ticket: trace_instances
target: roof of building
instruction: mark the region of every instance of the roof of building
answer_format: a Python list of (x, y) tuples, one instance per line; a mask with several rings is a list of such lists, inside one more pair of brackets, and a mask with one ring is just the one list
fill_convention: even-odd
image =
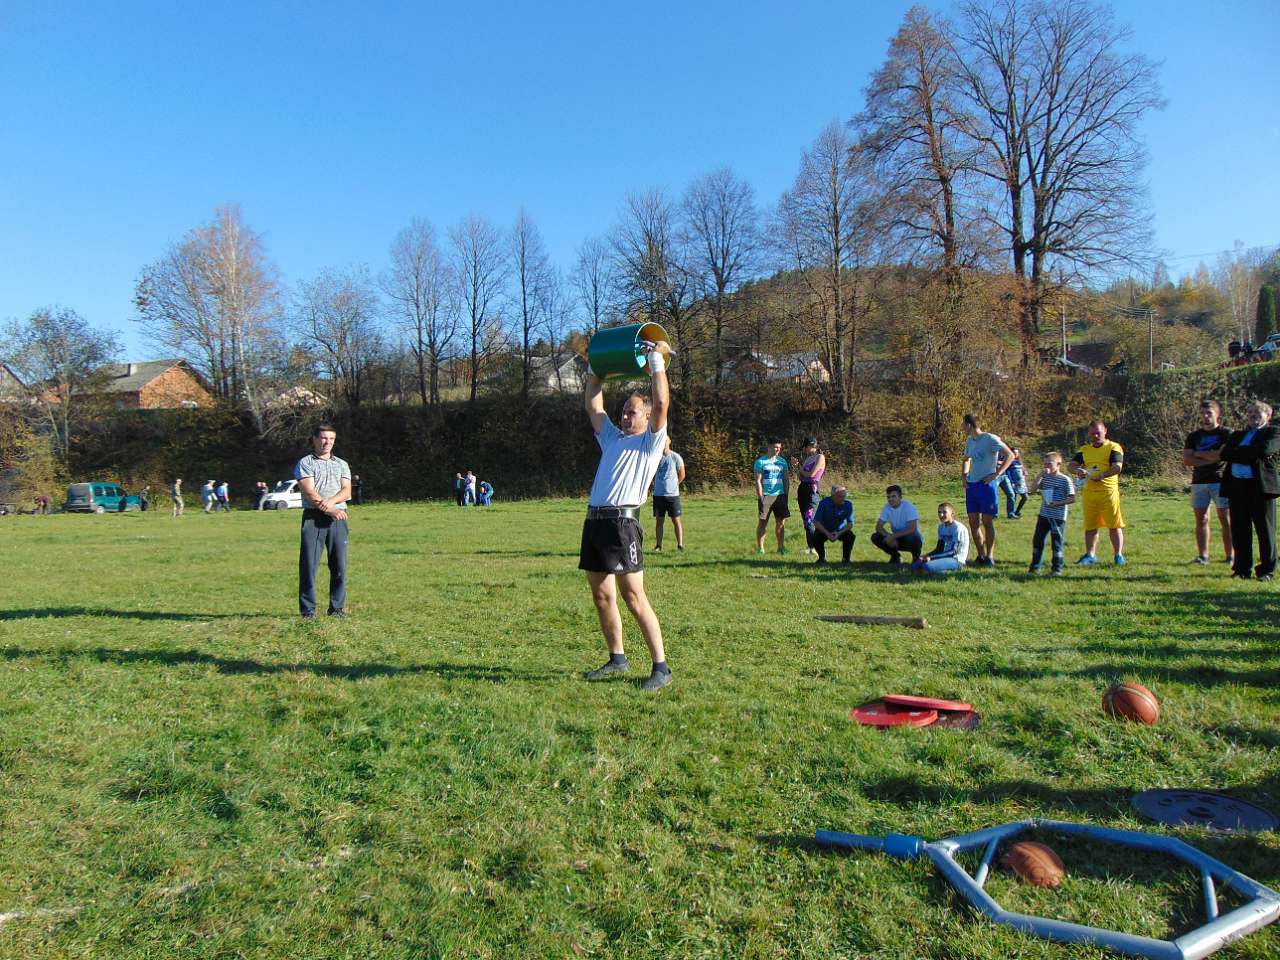
[(138, 392), (158, 377), (174, 367), (181, 366), (204, 386), (203, 377), (185, 360), (179, 358), (150, 361), (119, 363), (105, 365), (102, 370), (107, 379), (101, 388), (103, 393), (129, 393)]

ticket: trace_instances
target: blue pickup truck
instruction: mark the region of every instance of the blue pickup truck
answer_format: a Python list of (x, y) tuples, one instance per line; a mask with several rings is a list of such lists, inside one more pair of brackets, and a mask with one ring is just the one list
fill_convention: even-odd
[(136, 511), (141, 509), (140, 497), (128, 495), (120, 485), (107, 481), (82, 482), (68, 485), (65, 508), (66, 512), (88, 512), (101, 514), (113, 512)]

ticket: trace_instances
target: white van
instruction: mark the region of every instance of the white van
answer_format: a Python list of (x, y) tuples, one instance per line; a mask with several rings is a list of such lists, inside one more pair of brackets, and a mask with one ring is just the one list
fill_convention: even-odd
[(301, 491), (298, 480), (291, 479), (279, 481), (275, 486), (265, 497), (263, 503), (263, 509), (274, 509), (278, 510), (303, 507)]

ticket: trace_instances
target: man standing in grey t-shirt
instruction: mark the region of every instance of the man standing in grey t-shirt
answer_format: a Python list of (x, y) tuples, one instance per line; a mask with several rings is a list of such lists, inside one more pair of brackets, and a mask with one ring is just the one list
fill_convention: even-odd
[(314, 452), (298, 461), (293, 475), (299, 483), (304, 506), (302, 522), (299, 573), (299, 609), (305, 619), (316, 617), (316, 599), (315, 578), (321, 556), (327, 549), (330, 577), (328, 615), (344, 618), (345, 587), (348, 535), (346, 506), (351, 494), (351, 472), (347, 463), (332, 454), (337, 432), (331, 424), (319, 423), (310, 438)]
[(659, 462), (653, 485), (653, 514), (656, 519), (654, 552), (662, 552), (664, 517), (670, 516), (675, 533), (678, 551), (684, 549), (682, 514), (679, 485), (686, 479), (685, 465), (681, 455), (673, 451), (669, 433), (665, 440), (663, 456)]

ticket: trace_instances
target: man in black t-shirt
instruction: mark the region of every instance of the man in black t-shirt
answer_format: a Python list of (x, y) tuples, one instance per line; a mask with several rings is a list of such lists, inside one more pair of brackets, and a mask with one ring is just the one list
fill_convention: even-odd
[(1209, 564), (1210, 526), (1209, 509), (1216, 506), (1227, 562), (1233, 562), (1233, 553), (1228, 499), (1221, 495), (1220, 485), (1224, 465), (1215, 457), (1211, 461), (1204, 454), (1220, 450), (1232, 433), (1221, 425), (1221, 407), (1217, 400), (1202, 401), (1199, 410), (1201, 427), (1188, 435), (1184, 444), (1183, 463), (1192, 469), (1191, 488), (1192, 507), (1195, 515), (1195, 532), (1197, 548), (1196, 564)]

